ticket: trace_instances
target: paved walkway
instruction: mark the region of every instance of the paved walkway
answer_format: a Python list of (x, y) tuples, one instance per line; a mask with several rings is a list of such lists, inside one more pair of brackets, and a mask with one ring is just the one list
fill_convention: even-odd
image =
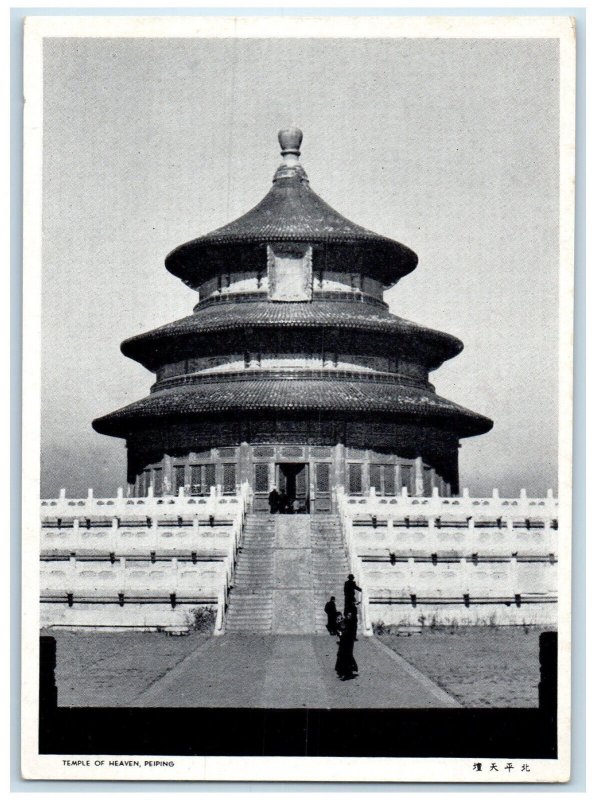
[(361, 637), (355, 645), (354, 654), (360, 669), (359, 676), (350, 681), (340, 681), (334, 670), (337, 648), (336, 638), (325, 635), (282, 635), (229, 634), (209, 639), (127, 704), (134, 707), (223, 707), (246, 708), (386, 708), (457, 707), (460, 703), (390, 649), (374, 638)]

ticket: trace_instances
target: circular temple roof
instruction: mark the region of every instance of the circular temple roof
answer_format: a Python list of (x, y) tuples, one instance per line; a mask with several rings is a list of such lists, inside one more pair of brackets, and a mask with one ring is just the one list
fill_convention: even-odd
[[(194, 374), (192, 384), (171, 386), (156, 384), (149, 396), (93, 421), (94, 430), (104, 434), (123, 437), (152, 428), (225, 418), (326, 415), (334, 417), (416, 423), (467, 437), (490, 431), (492, 421), (435, 394), (432, 387), (383, 378), (362, 380), (353, 373), (316, 375), (302, 370), (292, 374), (270, 371), (259, 378), (248, 374)], [(417, 267), (417, 254), (400, 243), (367, 230), (343, 217), (312, 191), (299, 160), (302, 132), (295, 128), (279, 131), (283, 160), (275, 174), (272, 188), (261, 202), (241, 218), (175, 249), (166, 258), (166, 268), (190, 285), (197, 287), (208, 277), (229, 269), (235, 264), (259, 264), (265, 245), (280, 242), (310, 244), (313, 248), (313, 263), (322, 256), (332, 265), (361, 269), (363, 263), (368, 273), (388, 287)], [(412, 356), (431, 370), (463, 350), (458, 338), (414, 324), (390, 313), (384, 304), (342, 297), (314, 296), (311, 302), (271, 302), (264, 293), (251, 295), (229, 294), (212, 304), (199, 304), (192, 315), (123, 341), (121, 351), (153, 371), (166, 364), (221, 348), (224, 332), (237, 331), (249, 337), (260, 331), (271, 333), (289, 328), (305, 331), (334, 331), (329, 340), (341, 338), (349, 348), (350, 331), (357, 345), (362, 331), (370, 336), (370, 347)], [(234, 344), (239, 337), (225, 336)]]
[(352, 222), (333, 209), (310, 188), (307, 176), (298, 160), (302, 132), (297, 129), (289, 129), (278, 133), (284, 160), (276, 172), (271, 189), (261, 202), (241, 217), (208, 234), (181, 245), (173, 250), (165, 259), (166, 269), (187, 283), (196, 284), (214, 271), (214, 266), (221, 263), (221, 250), (235, 245), (283, 242), (300, 242), (315, 245), (349, 245), (366, 247), (366, 262), (373, 274), (389, 286), (414, 269), (418, 262), (417, 255), (403, 244), (368, 230)]
[(190, 387), (179, 387), (155, 392), (149, 396), (93, 421), (93, 428), (100, 433), (123, 437), (136, 430), (148, 427), (156, 423), (163, 425), (168, 419), (179, 424), (197, 417), (212, 417), (234, 414), (285, 412), (289, 414), (327, 412), (366, 415), (387, 415), (396, 419), (424, 421), (453, 431), (462, 437), (476, 435), (489, 431), (493, 425), (492, 421), (437, 395), (431, 390), (395, 384), (326, 379), (314, 379), (227, 380), (222, 376), (222, 382), (195, 383)]
[(190, 343), (197, 338), (230, 330), (246, 328), (332, 328), (385, 334), (395, 339), (396, 350), (402, 344), (407, 350), (417, 349), (424, 350), (426, 364), (432, 369), (461, 352), (464, 344), (456, 337), (418, 325), (389, 313), (385, 307), (351, 301), (316, 301), (305, 303), (273, 303), (262, 300), (248, 302), (223, 302), (200, 308), (194, 314), (124, 341), (121, 346), (122, 353), (151, 369), (161, 366), (168, 353), (182, 348), (185, 340)]

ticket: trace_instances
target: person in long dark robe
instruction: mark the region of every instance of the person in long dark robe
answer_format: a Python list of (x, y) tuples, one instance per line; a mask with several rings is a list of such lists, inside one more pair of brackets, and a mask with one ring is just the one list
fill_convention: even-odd
[(335, 602), (335, 597), (331, 596), (330, 600), (326, 604), (324, 608), (327, 618), (327, 623), (326, 627), (330, 635), (337, 635), (338, 629), (338, 613)]
[(354, 601), (352, 604), (346, 607), (346, 613), (345, 615), (347, 620), (346, 624), (349, 626), (351, 634), (354, 640), (354, 641), (358, 641), (357, 636), (358, 616), (357, 605)]
[(358, 673), (358, 667), (353, 654), (354, 640), (351, 629), (350, 611), (339, 624), (339, 640), (338, 651), (335, 669), (341, 680), (348, 680), (354, 678), (356, 673)]
[(268, 501), (270, 509), (270, 513), (273, 514), (277, 513), (279, 510), (279, 494), (275, 486), (270, 492), (268, 497)]
[(355, 605), (356, 601), (355, 594), (356, 591), (362, 592), (361, 588), (356, 583), (353, 574), (349, 574), (347, 579), (344, 584), (344, 615), (350, 613)]

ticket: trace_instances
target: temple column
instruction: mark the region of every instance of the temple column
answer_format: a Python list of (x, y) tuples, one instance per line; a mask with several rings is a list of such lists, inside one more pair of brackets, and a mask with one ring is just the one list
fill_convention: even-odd
[(331, 466), (330, 485), (330, 489), (332, 500), (332, 507), (335, 511), (335, 494), (334, 490), (337, 486), (341, 486), (344, 490), (346, 488), (345, 465), (345, 444), (339, 443), (333, 447), (333, 461)]
[(252, 488), (252, 450), (247, 442), (242, 442), (237, 451), (237, 482), (241, 484), (246, 481)]
[(424, 470), (422, 457), (418, 456), (415, 460), (415, 496), (420, 497), (424, 495)]
[(431, 484), (431, 493), (435, 488), (439, 489), (440, 494), (440, 478), (438, 477), (435, 469), (431, 468), (430, 474)]
[(363, 496), (368, 496), (370, 491), (370, 465), (371, 459), (370, 450), (366, 449), (364, 452), (364, 459), (362, 465), (362, 492)]
[(171, 457), (166, 453), (163, 458), (163, 494), (165, 495), (172, 494), (173, 488), (173, 476), (172, 461)]
[(268, 464), (269, 474), (269, 488), (277, 487), (276, 472), (276, 466), (275, 459)]
[(345, 445), (339, 442), (334, 449), (334, 462), (333, 466), (334, 472), (334, 481), (336, 485), (342, 485), (345, 489), (346, 479), (345, 452)]

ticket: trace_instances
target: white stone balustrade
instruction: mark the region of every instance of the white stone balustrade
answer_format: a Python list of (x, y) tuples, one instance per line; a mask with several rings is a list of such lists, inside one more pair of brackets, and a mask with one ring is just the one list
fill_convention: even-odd
[(486, 555), (505, 555), (509, 556), (513, 553), (533, 555), (556, 553), (558, 531), (549, 528), (537, 530), (478, 529), (474, 528), (465, 531), (445, 528), (437, 529), (381, 527), (355, 525), (352, 519), (346, 518), (344, 524), (352, 547), (357, 555), (379, 553), (393, 553), (402, 555), (430, 553), (434, 552), (443, 554), (454, 553), (470, 554), (479, 553)]
[(212, 515), (220, 519), (229, 517), (234, 518), (245, 509), (249, 493), (248, 484), (243, 484), (239, 493), (235, 495), (223, 495), (217, 491), (217, 487), (213, 487), (209, 496), (199, 497), (185, 495), (182, 490), (178, 496), (170, 495), (154, 496), (150, 486), (148, 496), (139, 498), (125, 497), (121, 488), (116, 497), (106, 498), (95, 498), (90, 488), (86, 498), (68, 498), (64, 489), (56, 499), (41, 499), (41, 509), (42, 517), (55, 517), (67, 520), (71, 518), (129, 517), (133, 518), (171, 516), (197, 513), (208, 518)]
[[(41, 500), (41, 593), (44, 604), (42, 620), (45, 625), (62, 624), (106, 626), (114, 616), (116, 627), (122, 627), (128, 618), (133, 627), (162, 625), (180, 627), (181, 610), (173, 614), (166, 599), (173, 595), (181, 601), (189, 598), (198, 604), (217, 602), (216, 633), (222, 633), (228, 589), (231, 584), (250, 496), (248, 485), (244, 484), (236, 496), (223, 496), (214, 489), (208, 498), (187, 497), (182, 493), (176, 497), (125, 498), (120, 490), (115, 498), (94, 498), (91, 490), (86, 498), (67, 498), (64, 491), (57, 500)], [(155, 609), (149, 612), (136, 606), (153, 598), (163, 601), (162, 616)], [(105, 620), (96, 606), (81, 606), (81, 602), (106, 599)], [(115, 611), (113, 605), (120, 594), (130, 613)], [(61, 597), (65, 606), (69, 594), (73, 596), (73, 606), (66, 609), (54, 601)]]
[(174, 559), (153, 563), (128, 560), (116, 560), (113, 565), (108, 561), (79, 561), (72, 559), (67, 562), (42, 562), (40, 581), (41, 594), (72, 593), (78, 596), (131, 594), (148, 596), (176, 594), (213, 596), (219, 589), (220, 584), (226, 581), (226, 560), (199, 563), (183, 562)]
[[(484, 622), (489, 614), (479, 611), (480, 605), (502, 604), (506, 611), (498, 610), (492, 614), (505, 624), (519, 621), (516, 609), (524, 606), (523, 618), (538, 622), (552, 622), (557, 593), (558, 503), (550, 491), (546, 498), (528, 498), (523, 490), (518, 498), (500, 498), (496, 489), (491, 498), (473, 498), (464, 490), (463, 497), (410, 497), (404, 494), (394, 498), (376, 497), (373, 492), (365, 498), (350, 497), (340, 487), (337, 491), (338, 508), (351, 571), (360, 578), (364, 598), (373, 605), (368, 610), (369, 620), (415, 624), (417, 603), (423, 597), (426, 613), (431, 610), (440, 621), (448, 621), (449, 615), (465, 623)], [(390, 603), (407, 604), (410, 599), (412, 608), (407, 612), (398, 611)], [(466, 608), (453, 610), (458, 603)]]
[(79, 527), (55, 529), (42, 528), (41, 541), (42, 553), (71, 553), (84, 554), (100, 552), (131, 555), (155, 552), (171, 554), (181, 551), (201, 553), (226, 554), (241, 531), (241, 519), (232, 524), (213, 526), (201, 525), (190, 528), (174, 526), (165, 528), (152, 525), (144, 528), (112, 527), (105, 529), (83, 528)]
[(537, 520), (558, 518), (558, 502), (550, 489), (545, 498), (528, 498), (524, 489), (517, 498), (501, 498), (495, 489), (491, 498), (474, 498), (464, 489), (462, 497), (439, 497), (437, 489), (431, 497), (412, 497), (404, 493), (395, 497), (379, 497), (372, 489), (370, 494), (364, 497), (349, 496), (342, 487), (338, 487), (337, 496), (341, 514), (352, 518), (360, 516), (369, 518), (375, 515), (380, 519), (388, 516), (399, 517), (405, 514), (431, 519), (441, 517), (465, 520), (470, 517), (479, 520), (494, 520), (501, 518), (505, 525), (508, 519), (521, 522), (528, 518)]

